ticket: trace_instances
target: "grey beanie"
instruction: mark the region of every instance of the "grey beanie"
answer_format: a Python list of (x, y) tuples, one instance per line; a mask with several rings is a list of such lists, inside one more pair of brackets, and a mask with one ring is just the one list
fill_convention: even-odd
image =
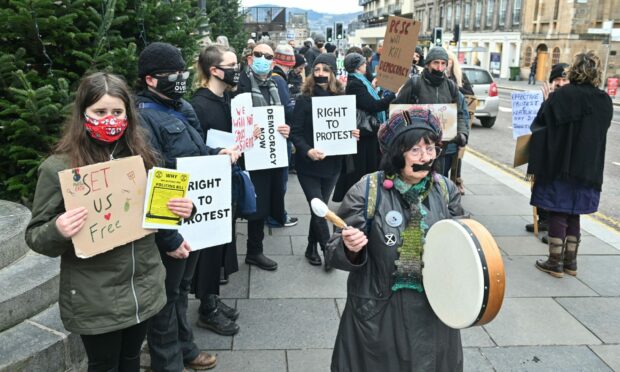
[(446, 51), (443, 47), (436, 46), (436, 47), (431, 48), (426, 57), (425, 61), (426, 65), (435, 60), (442, 60), (446, 61), (447, 64), (448, 60), (448, 55)]
[(316, 57), (313, 63), (313, 69), (319, 64), (325, 64), (329, 66), (334, 74), (336, 74), (337, 70), (337, 66), (336, 59), (335, 55), (330, 53), (323, 53)]
[(350, 53), (345, 56), (344, 62), (344, 66), (345, 70), (349, 73), (353, 73), (354, 71), (365, 63), (366, 63), (366, 58), (360, 54), (356, 53)]

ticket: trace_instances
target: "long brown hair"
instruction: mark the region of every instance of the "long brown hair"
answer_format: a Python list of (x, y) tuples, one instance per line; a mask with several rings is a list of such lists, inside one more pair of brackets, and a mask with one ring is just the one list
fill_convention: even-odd
[(570, 67), (568, 73), (568, 78), (571, 83), (582, 84), (590, 84), (596, 87), (600, 85), (602, 77), (602, 71), (600, 58), (592, 51), (587, 51), (589, 52), (580, 53), (575, 56), (573, 63)]
[(77, 91), (71, 114), (65, 123), (63, 136), (53, 151), (58, 154), (64, 154), (68, 156), (72, 168), (108, 161), (110, 157), (110, 145), (97, 143), (87, 133), (84, 127), (85, 118), (84, 114), (87, 108), (97, 102), (106, 94), (113, 97), (121, 99), (125, 105), (128, 126), (123, 135), (118, 141), (119, 148), (114, 153), (122, 153), (128, 150), (133, 155), (141, 155), (148, 170), (157, 164), (158, 155), (147, 143), (148, 134), (140, 125), (134, 101), (126, 83), (120, 76), (104, 72), (97, 72), (82, 78)]
[[(334, 95), (340, 95), (344, 93), (344, 88), (342, 84), (336, 77), (332, 70), (328, 78), (328, 85), (326, 90)], [(302, 95), (307, 96), (314, 96), (314, 88), (316, 84), (314, 77), (314, 72), (307, 76), (301, 88)]]

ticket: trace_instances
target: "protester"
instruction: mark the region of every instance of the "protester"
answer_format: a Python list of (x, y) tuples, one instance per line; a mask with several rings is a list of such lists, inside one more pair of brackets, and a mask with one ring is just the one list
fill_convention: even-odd
[[(447, 76), (458, 88), (460, 93), (465, 97), (470, 97), (474, 96), (474, 92), (466, 74), (463, 74), (458, 60), (455, 54), (448, 50), (448, 64), (445, 71)], [(449, 143), (444, 150), (445, 155), (452, 155), (453, 158), (451, 162), (453, 165), (456, 161), (456, 168), (452, 171), (456, 173), (456, 178), (452, 178), (457, 186), (461, 195), (464, 195), (465, 190), (463, 181), (461, 175), (461, 167), (462, 162), (459, 156), (462, 156), (465, 146), (458, 147), (455, 143)], [(474, 112), (468, 111), (467, 116), (468, 114), (470, 129)], [(462, 109), (468, 110), (469, 106), (464, 102)], [(452, 167), (445, 167), (449, 169)], [(445, 172), (444, 175), (448, 175)]]
[(326, 43), (325, 45), (325, 49), (326, 53), (328, 53), (336, 55), (336, 52), (337, 46), (331, 43)]
[(256, 45), (256, 43), (254, 39), (250, 38), (250, 40), (249, 38), (246, 44), (246, 48), (251, 49), (253, 49)]
[[(346, 94), (356, 96), (356, 107), (366, 115), (375, 117), (379, 124), (387, 120), (386, 110), (395, 97), (393, 93), (387, 93), (384, 97), (380, 97), (365, 76), (367, 65), (366, 60), (361, 54), (353, 53), (345, 56), (344, 66), (348, 74), (348, 79), (346, 89)], [(332, 200), (340, 202), (351, 186), (358, 182), (361, 177), (378, 169), (380, 157), (376, 133), (362, 133), (360, 139), (357, 143), (357, 153), (349, 156), (341, 173)]]
[(533, 85), (537, 84), (536, 83), (536, 79), (535, 79), (537, 67), (537, 56), (534, 56), (533, 60), (530, 67), (530, 73), (528, 79), (528, 85), (532, 84)]
[[(142, 124), (148, 131), (151, 144), (161, 155), (163, 160), (161, 165), (171, 169), (176, 169), (176, 158), (183, 157), (230, 153), (230, 150), (212, 149), (206, 147), (199, 122), (191, 105), (181, 98), (186, 93), (189, 74), (179, 49), (168, 43), (155, 42), (147, 46), (140, 54), (138, 62), (138, 71), (142, 88), (137, 96), (137, 100)], [(151, 369), (156, 372), (163, 371), (181, 371), (185, 366), (196, 369), (205, 369), (215, 367), (216, 357), (200, 350), (193, 341), (192, 329), (187, 320), (188, 295), (200, 251), (195, 251), (177, 230), (161, 230), (157, 231), (156, 240), (160, 255), (166, 269), (166, 292), (167, 302), (163, 309), (152, 319), (147, 337), (151, 359)]]
[[(439, 120), (427, 110), (410, 109), (394, 115), (379, 131), (379, 139), (383, 153), (381, 168), (383, 172), (367, 176), (350, 189), (337, 213), (349, 227), (335, 232), (328, 244), (327, 261), (335, 268), (350, 272), (347, 287), (347, 301), (342, 315), (331, 362), (331, 371), (461, 371), (463, 367), (463, 354), (459, 330), (450, 328), (441, 322), (434, 313), (426, 297), (422, 283), (422, 250), (426, 230), (436, 222), (463, 214), (458, 191), (452, 182), (432, 170), (440, 150), (441, 132)], [(390, 241), (386, 240), (386, 232), (391, 232)], [(369, 215), (369, 210), (374, 210), (374, 215)]]
[[(341, 165), (341, 156), (335, 156), (327, 157), (321, 150), (314, 148), (312, 104), (312, 97), (325, 97), (341, 95), (344, 93), (342, 85), (335, 76), (336, 64), (336, 57), (330, 54), (322, 54), (314, 60), (313, 74), (307, 77), (302, 90), (302, 96), (296, 101), (291, 137), (297, 149), (296, 160), (299, 182), (309, 204), (312, 199), (317, 198), (327, 203), (336, 183)], [(311, 265), (321, 265), (321, 259), (317, 250), (317, 243), (322, 249), (324, 256), (327, 242), (330, 236), (329, 228), (325, 219), (315, 215), (311, 210), (311, 218), (309, 226), (308, 243), (305, 255)], [(360, 135), (357, 129), (354, 134)], [(325, 269), (330, 269), (326, 264)]]
[(607, 132), (610, 126), (613, 113), (612, 101), (608, 94), (598, 88), (602, 75), (600, 58), (593, 52), (576, 54), (567, 76), (570, 83), (550, 95), (532, 124), (528, 173), (534, 175), (535, 180), (530, 203), (535, 206), (547, 210), (549, 214), (549, 255), (547, 260), (540, 260), (535, 263), (537, 268), (556, 277), (562, 277), (564, 272), (573, 275), (577, 275), (577, 253), (580, 242), (580, 215), (597, 212), (603, 180)]
[(373, 72), (371, 68), (369, 67), (371, 63), (371, 60), (374, 54), (373, 50), (369, 47), (367, 46), (363, 46), (361, 54), (365, 57), (367, 64), (365, 76), (368, 81), (373, 82), (374, 78)]
[(384, 41), (382, 40), (381, 40), (377, 42), (376, 52), (372, 55), (369, 66), (369, 70), (373, 77), (376, 77), (377, 72), (377, 68), (379, 64), (381, 56)]
[(305, 56), (306, 52), (314, 45), (314, 40), (311, 38), (307, 38), (303, 43), (303, 45), (298, 52), (300, 54), (303, 56)]
[(312, 73), (312, 67), (315, 59), (321, 54), (325, 52), (323, 48), (325, 44), (325, 36), (319, 33), (315, 35), (314, 40), (314, 46), (310, 47), (306, 53), (304, 54), (307, 64), (305, 71), (306, 77)]
[[(454, 83), (446, 77), (445, 72), (448, 62), (448, 54), (444, 48), (436, 46), (431, 49), (425, 59), (426, 66), (420, 75), (416, 75), (406, 81), (393, 103), (397, 104), (444, 104), (455, 103), (457, 106), (457, 136), (453, 139), (448, 139), (450, 142), (462, 147), (466, 145), (469, 133), (469, 120), (463, 97)], [(447, 175), (452, 163), (452, 155), (442, 156), (438, 161), (438, 170), (442, 175)], [(445, 146), (449, 142), (445, 142), (441, 145)]]
[[(206, 141), (207, 131), (211, 129), (232, 133), (231, 100), (229, 91), (237, 85), (240, 74), (236, 56), (232, 49), (222, 46), (214, 45), (206, 48), (200, 53), (196, 69), (199, 88), (194, 95), (191, 102), (199, 121)], [(232, 201), (233, 214), (232, 223), (232, 243), (217, 246), (201, 251), (194, 276), (193, 287), (196, 296), (200, 301), (198, 326), (226, 336), (234, 335), (239, 331), (239, 327), (235, 322), (239, 315), (238, 311), (228, 306), (219, 298), (221, 282), (227, 282), (229, 275), (238, 271), (235, 232), (236, 208), (236, 200)]]
[[(41, 164), (32, 209), (32, 218), (26, 230), (26, 242), (33, 251), (52, 257), (61, 256), (59, 297), (60, 313), (64, 327), (69, 331), (80, 335), (87, 355), (89, 371), (140, 371), (140, 350), (147, 331), (148, 321), (165, 305), (164, 286), (165, 271), (158, 254), (153, 233), (91, 258), (77, 258), (71, 238), (84, 228), (88, 212), (84, 206), (66, 211), (58, 175), (59, 171), (136, 155), (141, 156), (147, 169), (156, 165), (157, 155), (148, 145), (138, 119), (128, 87), (121, 77), (106, 73), (95, 73), (83, 78), (77, 90), (72, 112), (65, 125), (63, 135), (51, 156)], [(189, 217), (192, 205), (190, 199), (171, 199), (167, 207), (181, 217)]]
[(424, 66), (423, 61), (424, 61), (422, 48), (420, 46), (416, 46), (412, 62), (411, 71), (410, 69), (409, 77), (420, 74), (423, 70)]
[[(543, 99), (546, 101), (549, 95), (561, 87), (569, 84), (568, 76), (568, 69), (569, 65), (565, 63), (559, 63), (552, 66), (552, 67), (549, 79), (549, 83), (545, 83), (541, 89), (543, 93)], [(543, 232), (548, 231), (548, 212), (542, 208), (537, 208), (538, 218), (538, 230)], [(534, 232), (534, 224), (532, 223), (525, 226), (527, 232)], [(546, 233), (542, 239), (543, 244), (548, 244), (548, 236)]]
[[(256, 191), (257, 213), (248, 219), (248, 230), (247, 253), (245, 260), (247, 264), (256, 266), (265, 270), (277, 270), (278, 264), (263, 254), (264, 227), (267, 217), (271, 217), (284, 226), (286, 220), (284, 202), (286, 169), (280, 168), (274, 169), (251, 171), (250, 175)], [(272, 74), (274, 52), (267, 44), (258, 44), (250, 57), (250, 71), (241, 75), (236, 93), (252, 93), (253, 107), (282, 105), (277, 85)], [(284, 138), (288, 137), (290, 130), (289, 126), (281, 122), (276, 129)]]
[(301, 89), (304, 79), (305, 75), (305, 71), (306, 61), (303, 55), (299, 54), (295, 54), (295, 63), (293, 67), (289, 72), (288, 76), (289, 90), (292, 99), (296, 99), (301, 93)]

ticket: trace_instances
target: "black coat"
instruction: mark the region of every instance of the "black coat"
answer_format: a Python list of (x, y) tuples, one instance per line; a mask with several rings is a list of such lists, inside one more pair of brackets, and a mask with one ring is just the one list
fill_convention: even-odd
[(364, 83), (356, 77), (352, 75), (348, 75), (346, 90), (347, 95), (356, 95), (356, 106), (357, 108), (369, 113), (375, 113), (388, 110), (390, 104), (393, 99), (393, 96), (385, 97), (379, 100), (376, 100), (367, 89)]
[(613, 107), (611, 99), (605, 92), (589, 84), (578, 84), (572, 83), (552, 93), (539, 111), (532, 125), (528, 173), (536, 176), (536, 182), (549, 183), (555, 180), (573, 181), (600, 191), (602, 187), (607, 133), (613, 116)]
[[(334, 178), (339, 174), (342, 161), (342, 156), (329, 156), (324, 159), (319, 161), (315, 161), (308, 157), (307, 153), (314, 147), (312, 112), (312, 97), (303, 95), (297, 99), (293, 115), (293, 123), (291, 129), (291, 139), (296, 148), (296, 167), (299, 174), (323, 178)], [(316, 88), (314, 96), (330, 96), (331, 94), (320, 88)]]
[(232, 131), (232, 119), (231, 117), (230, 94), (225, 91), (223, 97), (219, 97), (207, 88), (199, 88), (196, 92), (191, 101), (193, 107), (200, 122), (202, 130), (206, 136), (208, 129), (213, 129), (231, 133)]

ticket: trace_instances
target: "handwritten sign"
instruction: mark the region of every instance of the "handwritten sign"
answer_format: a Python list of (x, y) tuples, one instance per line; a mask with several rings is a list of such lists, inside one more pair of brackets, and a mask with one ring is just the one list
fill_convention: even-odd
[(408, 77), (418, 39), (419, 30), (421, 25), (418, 21), (406, 18), (394, 16), (389, 16), (388, 18), (382, 53), (376, 71), (379, 86), (386, 88), (395, 92), (404, 84)]
[(253, 108), (254, 112), (254, 122), (260, 127), (261, 135), (255, 140), (254, 147), (245, 153), (245, 165), (247, 170), (256, 170), (288, 167), (288, 153), (286, 140), (277, 130), (278, 125), (285, 123), (285, 115), (283, 106), (264, 106)]
[(146, 197), (144, 207), (144, 217), (142, 227), (147, 228), (170, 229), (178, 229), (182, 222), (181, 218), (168, 209), (167, 204), (170, 199), (175, 198), (184, 198), (187, 192), (189, 180), (189, 174), (170, 169), (155, 167), (149, 170), (148, 174), (146, 190)]
[(231, 100), (232, 130), (234, 138), (240, 152), (244, 152), (254, 146), (254, 138), (253, 136), (254, 124), (251, 93), (244, 93), (237, 96)]
[(457, 133), (457, 104), (419, 104), (415, 105), (403, 104), (394, 104), (389, 106), (389, 115), (391, 116), (396, 112), (406, 110), (411, 108), (427, 110), (430, 110), (433, 115), (439, 119), (441, 125), (443, 141), (448, 141), (454, 138)]
[(530, 128), (532, 122), (535, 118), (543, 100), (542, 92), (538, 91), (526, 91), (522, 92), (512, 92), (512, 114), (513, 140), (524, 135), (531, 133)]
[(83, 227), (72, 239), (76, 255), (81, 258), (88, 258), (107, 251), (143, 237), (155, 231), (143, 229), (141, 225), (146, 183), (146, 173), (143, 159), (139, 156), (125, 158), (62, 171), (58, 173), (66, 210), (84, 207), (88, 210), (86, 222)]
[(336, 155), (355, 154), (357, 151), (357, 140), (352, 136), (352, 132), (356, 127), (356, 98), (352, 95), (340, 95), (342, 96), (322, 97), (312, 97), (312, 108), (313, 130), (314, 148), (323, 152), (328, 156)]
[(224, 244), (232, 241), (232, 212), (231, 201), (232, 195), (231, 166), (229, 156), (225, 155), (190, 157), (177, 159), (177, 170), (190, 174), (188, 190), (188, 197), (192, 199), (197, 211), (192, 218), (184, 220), (179, 230), (184, 239), (188, 241), (193, 250), (197, 250)]

